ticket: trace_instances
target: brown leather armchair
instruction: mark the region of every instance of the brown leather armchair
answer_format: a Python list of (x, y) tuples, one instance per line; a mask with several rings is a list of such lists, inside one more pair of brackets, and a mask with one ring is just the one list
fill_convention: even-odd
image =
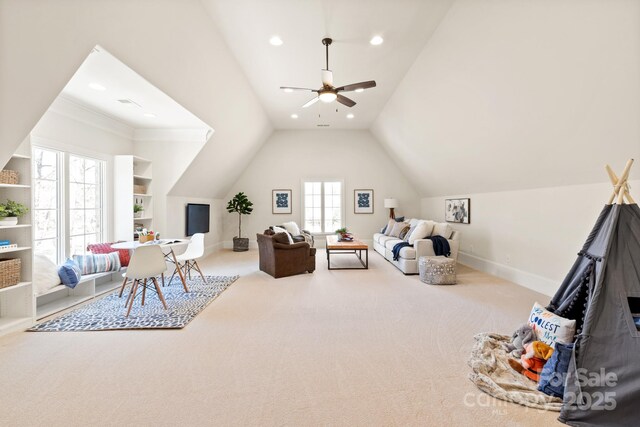
[(277, 233), (272, 235), (264, 234), (257, 234), (257, 239), (259, 250), (259, 269), (269, 274), (275, 278), (285, 277), (307, 272), (312, 273), (315, 269), (315, 259), (316, 249), (304, 242), (289, 244), (286, 234), (282, 233)]

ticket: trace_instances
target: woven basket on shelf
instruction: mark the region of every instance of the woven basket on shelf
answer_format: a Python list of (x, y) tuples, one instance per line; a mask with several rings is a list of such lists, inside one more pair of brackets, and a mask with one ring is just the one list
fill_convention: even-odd
[(18, 184), (18, 181), (19, 175), (17, 171), (9, 170), (4, 170), (4, 169), (0, 171), (0, 183), (3, 184)]
[(133, 190), (135, 194), (146, 194), (146, 187), (143, 185), (134, 184), (134, 190)]
[(21, 263), (21, 259), (17, 258), (13, 259), (0, 260), (0, 289), (8, 287), (15, 285), (20, 282)]

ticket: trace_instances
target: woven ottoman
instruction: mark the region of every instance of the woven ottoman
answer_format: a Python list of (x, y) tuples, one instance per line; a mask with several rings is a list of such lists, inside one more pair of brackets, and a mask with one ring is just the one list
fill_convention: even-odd
[(419, 258), (419, 270), (420, 280), (425, 283), (433, 285), (451, 285), (456, 284), (456, 260), (442, 256), (425, 256)]

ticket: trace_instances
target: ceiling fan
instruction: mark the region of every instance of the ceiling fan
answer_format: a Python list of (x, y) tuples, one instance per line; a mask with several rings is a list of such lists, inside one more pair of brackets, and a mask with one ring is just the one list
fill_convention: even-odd
[(323, 86), (319, 89), (314, 89), (294, 87), (283, 87), (279, 88), (288, 92), (295, 91), (305, 91), (316, 92), (318, 95), (303, 105), (303, 109), (314, 104), (319, 100), (328, 103), (336, 101), (348, 107), (353, 107), (356, 102), (338, 93), (341, 92), (346, 92), (371, 88), (376, 86), (376, 82), (372, 80), (338, 87), (333, 87), (333, 79), (332, 72), (329, 68), (329, 47), (332, 42), (332, 38), (323, 38), (322, 43), (326, 49), (326, 69), (322, 69), (322, 82)]

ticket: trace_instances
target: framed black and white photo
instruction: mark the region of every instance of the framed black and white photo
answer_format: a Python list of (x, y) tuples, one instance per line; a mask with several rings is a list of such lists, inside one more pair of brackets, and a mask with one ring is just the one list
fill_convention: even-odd
[(445, 220), (448, 222), (470, 224), (470, 198), (463, 198), (461, 199), (445, 199)]
[(272, 191), (272, 214), (292, 214), (292, 190), (286, 189), (277, 189)]
[(354, 214), (374, 214), (374, 193), (373, 189), (355, 189), (354, 192)]

